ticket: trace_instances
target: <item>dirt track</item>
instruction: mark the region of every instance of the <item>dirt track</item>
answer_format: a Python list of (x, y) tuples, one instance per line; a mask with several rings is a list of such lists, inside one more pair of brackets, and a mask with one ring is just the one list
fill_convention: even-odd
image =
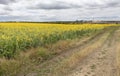
[(67, 51), (52, 59), (47, 61), (42, 64), (38, 66), (37, 66), (36, 70), (25, 75), (26, 76), (117, 76), (117, 72), (116, 62), (116, 48), (118, 43), (116, 39), (118, 39), (118, 34), (120, 34), (120, 31), (119, 33), (115, 33), (119, 31), (120, 29), (117, 27), (113, 27), (108, 29), (107, 29), (93, 37), (86, 39), (75, 44), (76, 46), (71, 48)]
[(69, 75), (67, 76), (117, 76), (116, 69), (116, 64), (115, 66), (116, 62), (115, 64), (116, 60), (116, 48), (117, 44), (115, 39), (116, 39), (117, 36), (115, 34), (116, 31), (112, 31), (114, 32), (111, 32), (107, 39), (106, 39), (104, 43), (101, 47), (102, 48), (99, 48), (92, 53), (90, 54), (85, 58), (83, 59), (85, 60), (82, 60), (76, 69), (72, 71), (73, 72)]

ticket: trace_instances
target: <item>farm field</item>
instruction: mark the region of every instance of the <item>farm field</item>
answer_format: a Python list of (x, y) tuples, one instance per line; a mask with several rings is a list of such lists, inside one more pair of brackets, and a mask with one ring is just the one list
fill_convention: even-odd
[(102, 24), (104, 25), (96, 24), (87, 24), (75, 25), (69, 24), (71, 25), (59, 24), (45, 24), (29, 23), (0, 23), (0, 52), (1, 50), (0, 56), (4, 56), (9, 58), (14, 56), (18, 51), (27, 49), (28, 48), (40, 46), (42, 46), (46, 44), (53, 43), (59, 40), (71, 39), (84, 36), (84, 35), (88, 35), (92, 32), (97, 32), (95, 31), (100, 30), (108, 26), (112, 26), (110, 25)]
[(120, 47), (119, 49), (120, 43), (120, 28), (119, 24), (62, 24), (42, 23), (0, 23), (0, 76), (62, 76), (113, 76), (120, 76)]

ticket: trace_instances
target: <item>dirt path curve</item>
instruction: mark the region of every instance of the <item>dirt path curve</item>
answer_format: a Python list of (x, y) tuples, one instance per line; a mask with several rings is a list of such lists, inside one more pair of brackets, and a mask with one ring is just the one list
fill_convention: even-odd
[(116, 64), (115, 66), (116, 62), (115, 64), (116, 60), (116, 47), (117, 45), (115, 40), (116, 38), (115, 32), (117, 30), (112, 31), (111, 33), (104, 43), (100, 49), (98, 49), (94, 52), (90, 54), (79, 63), (80, 64), (76, 66), (79, 66), (68, 75), (66, 76), (117, 76), (116, 73), (117, 75), (116, 70)]
[(114, 36), (115, 32), (116, 31), (118, 27), (111, 27), (107, 29), (106, 29), (102, 32), (91, 38), (86, 41), (80, 42), (77, 43), (76, 47), (71, 48), (67, 51), (52, 59), (47, 61), (42, 64), (41, 64), (34, 69), (34, 70), (27, 73), (23, 75), (17, 75), (20, 76), (116, 76), (116, 69), (114, 63), (115, 65), (116, 44), (115, 37), (117, 36)]

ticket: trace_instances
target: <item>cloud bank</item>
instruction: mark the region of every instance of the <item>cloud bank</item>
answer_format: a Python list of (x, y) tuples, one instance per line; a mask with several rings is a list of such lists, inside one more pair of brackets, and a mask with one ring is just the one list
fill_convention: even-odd
[(118, 0), (0, 0), (0, 21), (50, 21), (71, 20), (77, 20), (86, 19), (92, 20), (90, 19), (105, 20), (120, 20), (120, 1)]

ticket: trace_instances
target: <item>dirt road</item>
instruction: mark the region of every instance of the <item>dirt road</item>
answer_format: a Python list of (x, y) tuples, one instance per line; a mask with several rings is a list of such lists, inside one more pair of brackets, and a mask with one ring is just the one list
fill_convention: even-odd
[(111, 32), (110, 34), (103, 44), (101, 48), (99, 48), (90, 54), (86, 57), (79, 63), (77, 68), (76, 69), (72, 71), (72, 73), (67, 76), (117, 76), (116, 69), (116, 62), (115, 64), (116, 60), (116, 45), (117, 47), (116, 38), (117, 36), (115, 35), (116, 31)]
[(116, 66), (118, 65), (116, 59), (120, 59), (116, 56), (118, 50), (120, 50), (116, 48), (120, 46), (117, 45), (120, 44), (120, 39), (119, 41), (120, 33), (120, 28), (116, 27), (111, 27), (109, 28), (104, 30), (100, 33), (94, 36), (82, 41), (76, 43), (74, 47), (71, 48), (67, 51), (52, 59), (47, 61), (40, 65), (35, 68), (37, 69), (25, 75), (26, 76), (119, 76), (118, 73), (119, 68)]

